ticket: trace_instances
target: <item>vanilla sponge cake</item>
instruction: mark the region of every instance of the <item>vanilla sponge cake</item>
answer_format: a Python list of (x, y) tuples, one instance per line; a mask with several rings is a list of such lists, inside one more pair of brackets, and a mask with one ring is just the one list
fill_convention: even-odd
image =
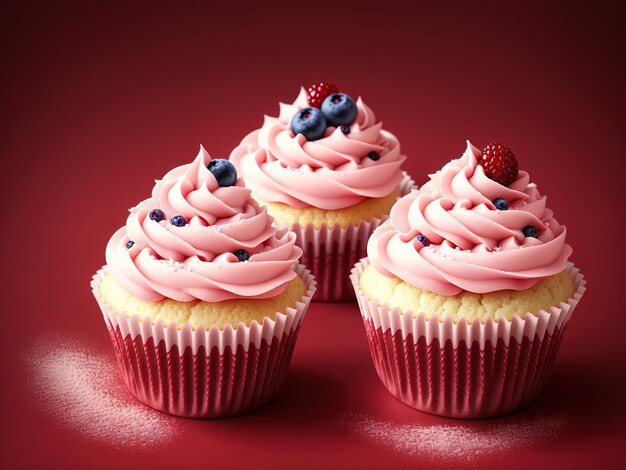
[(167, 298), (153, 302), (144, 300), (134, 296), (125, 290), (115, 279), (112, 275), (108, 274), (100, 284), (100, 293), (103, 300), (114, 310), (118, 312), (125, 312), (130, 316), (137, 314), (141, 319), (148, 318), (154, 323), (162, 321), (165, 328), (172, 322), (180, 329), (187, 323), (194, 330), (201, 326), (209, 328), (216, 324), (222, 330), (228, 323), (234, 328), (243, 322), (247, 327), (255, 320), (261, 324), (266, 316), (274, 321), (277, 312), (284, 312), (287, 308), (295, 306), (307, 292), (306, 285), (300, 277), (296, 277), (288, 283), (284, 291), (276, 296), (266, 299), (234, 299), (217, 302), (196, 301), (180, 302)]
[(298, 209), (283, 203), (266, 201), (256, 198), (260, 204), (265, 205), (277, 224), (285, 224), (289, 226), (297, 224), (303, 227), (311, 223), (317, 230), (324, 224), (330, 227), (338, 225), (345, 229), (350, 223), (357, 227), (362, 220), (368, 221), (374, 218), (379, 218), (388, 213), (400, 195), (400, 189), (398, 188), (385, 197), (379, 198), (369, 198), (353, 206), (344, 209), (328, 210), (312, 207)]
[(397, 307), (405, 314), (409, 312), (414, 316), (421, 312), (428, 319), (436, 315), (439, 319), (450, 318), (456, 323), (463, 318), (470, 324), (477, 317), (483, 322), (488, 318), (496, 320), (503, 318), (510, 321), (515, 315), (524, 318), (529, 314), (537, 315), (540, 310), (549, 311), (552, 306), (558, 307), (561, 302), (565, 302), (574, 294), (574, 286), (570, 276), (565, 271), (542, 280), (532, 287), (523, 291), (505, 290), (483, 293), (462, 292), (451, 296), (446, 296), (418, 288), (396, 277), (389, 277), (381, 274), (370, 264), (364, 271), (359, 281), (361, 290), (370, 298), (375, 300), (380, 305), (386, 304), (392, 309)]

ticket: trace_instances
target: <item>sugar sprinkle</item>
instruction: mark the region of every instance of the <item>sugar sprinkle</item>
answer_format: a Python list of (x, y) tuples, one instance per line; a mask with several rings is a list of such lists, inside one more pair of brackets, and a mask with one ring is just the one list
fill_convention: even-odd
[(567, 418), (561, 414), (548, 415), (544, 414), (528, 415), (524, 413), (490, 421), (469, 421), (458, 424), (443, 424), (429, 425), (416, 423), (408, 424), (400, 424), (375, 419), (370, 416), (361, 414), (350, 414), (345, 421), (355, 435), (372, 443), (379, 444), (408, 458), (421, 458), (454, 461), (465, 460), (473, 460), (489, 454), (497, 454), (547, 441), (563, 432), (568, 422)]
[(181, 431), (176, 419), (145, 406), (133, 398), (122, 382), (119, 370), (111, 357), (79, 342), (60, 338), (53, 340), (46, 339), (37, 343), (25, 353), (24, 357), (30, 370), (30, 382), (36, 400), (44, 412), (50, 414), (62, 427), (78, 432), (91, 439), (118, 447), (147, 447), (180, 437)]

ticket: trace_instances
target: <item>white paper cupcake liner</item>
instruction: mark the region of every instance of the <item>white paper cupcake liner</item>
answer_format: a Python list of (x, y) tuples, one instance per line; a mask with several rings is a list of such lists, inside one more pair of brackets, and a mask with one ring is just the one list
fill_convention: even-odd
[(455, 418), (481, 418), (500, 415), (519, 409), (534, 400), (543, 386), (555, 357), (568, 321), (585, 291), (586, 282), (577, 268), (569, 262), (566, 269), (574, 282), (575, 293), (568, 301), (536, 315), (528, 314), (525, 319), (515, 316), (511, 321), (504, 319), (488, 319), (483, 323), (477, 318), (469, 324), (464, 318), (455, 324), (449, 317), (440, 321), (436, 315), (427, 320), (424, 314), (401, 313), (399, 308), (389, 309), (388, 305), (379, 305), (362, 292), (359, 283), (360, 276), (369, 263), (366, 258), (356, 264), (351, 277), (366, 331), (374, 365), (382, 382), (391, 393), (406, 404), (422, 411)]
[[(354, 292), (351, 286), (350, 273), (355, 263), (362, 258), (367, 255), (367, 243), (371, 235), (378, 226), (389, 218), (387, 214), (382, 217), (360, 222), (357, 226), (350, 224), (345, 228), (335, 225), (330, 227), (323, 223), (318, 229), (311, 224), (304, 226), (296, 224), (289, 227), (297, 236), (296, 243), (303, 249), (303, 255), (300, 262), (306, 265), (313, 273), (318, 283), (315, 301), (344, 301), (354, 299)], [(400, 197), (405, 196), (415, 187), (415, 183), (407, 173), (403, 172), (403, 179), (400, 185)]]
[(262, 325), (254, 320), (250, 326), (240, 323), (235, 329), (228, 324), (223, 330), (215, 326), (208, 329), (201, 327), (194, 330), (187, 323), (180, 329), (174, 322), (165, 327), (162, 321), (153, 322), (148, 318), (141, 320), (138, 316), (114, 311), (101, 297), (99, 287), (102, 280), (107, 275), (106, 266), (95, 275), (91, 284), (93, 293), (100, 307), (112, 341), (123, 377), (130, 390), (139, 400), (152, 407), (168, 413), (186, 417), (205, 418), (225, 417), (244, 413), (260, 407), (275, 396), (284, 380), (302, 321), (315, 290), (316, 282), (310, 272), (302, 265), (297, 265), (294, 269), (307, 285), (307, 293), (296, 305), (276, 314), (276, 319), (265, 318)]

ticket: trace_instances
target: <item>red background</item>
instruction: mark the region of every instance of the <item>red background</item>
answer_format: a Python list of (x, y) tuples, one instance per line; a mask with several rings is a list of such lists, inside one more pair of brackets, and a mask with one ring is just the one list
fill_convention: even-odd
[(134, 451), (112, 448), (63, 429), (32, 403), (24, 382), (29, 372), (18, 364), (15, 352), (40, 335), (54, 332), (87, 338), (95, 347), (109, 351), (107, 332), (87, 284), (92, 274), (103, 264), (106, 239), (125, 221), (127, 208), (149, 195), (153, 182), (170, 168), (191, 161), (202, 142), (213, 156), (226, 156), (244, 134), (262, 124), (262, 113), (277, 114), (279, 101), (293, 101), (301, 84), (330, 80), (352, 95), (362, 95), (388, 129), (398, 136), (409, 159), (405, 168), (422, 184), (428, 174), (462, 153), (466, 137), (480, 147), (496, 139), (509, 145), (548, 199), (559, 221), (567, 225), (575, 261), (589, 281), (589, 289), (571, 323), (548, 385), (532, 410), (565, 412), (571, 418), (569, 428), (552, 442), (485, 457), (478, 466), (562, 467), (615, 466), (624, 461), (625, 419), (624, 329), (622, 320), (624, 204), (624, 17), (617, 3), (591, 2), (588, 7), (538, 5), (503, 9), (496, 5), (400, 7), (389, 3), (334, 2), (333, 6), (292, 2), (252, 8), (235, 1), (228, 7), (190, 3), (178, 9), (161, 2), (106, 2), (95, 8), (90, 2), (4, 2), (0, 9), (2, 59), (0, 132), (2, 217), (1, 272), (2, 317), (1, 460), (6, 468), (110, 466), (119, 468), (150, 461), (155, 467), (198, 462), (218, 468), (227, 462), (254, 468), (274, 459), (289, 467), (414, 467), (424, 462), (401, 458), (389, 449), (351, 437), (337, 422), (344, 411), (365, 412), (376, 418), (399, 423), (451, 423), (413, 411), (392, 398), (379, 383), (370, 360), (356, 304), (314, 304), (309, 310), (286, 384), (278, 399), (255, 414), (225, 421), (182, 421), (188, 432), (170, 446)]

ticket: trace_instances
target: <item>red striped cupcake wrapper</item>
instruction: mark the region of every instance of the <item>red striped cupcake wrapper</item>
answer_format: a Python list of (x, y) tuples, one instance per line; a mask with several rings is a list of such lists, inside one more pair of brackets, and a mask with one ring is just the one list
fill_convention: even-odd
[(525, 320), (516, 316), (512, 321), (488, 319), (484, 324), (477, 317), (471, 324), (463, 319), (455, 324), (449, 317), (440, 322), (438, 317), (425, 318), (424, 314), (402, 314), (398, 308), (390, 309), (386, 304), (381, 306), (364, 294), (359, 285), (360, 276), (369, 263), (366, 257), (354, 266), (351, 277), (363, 320), (374, 365), (380, 379), (389, 392), (404, 403), (418, 410), (446, 417), (471, 419), (492, 417), (509, 413), (528, 405), (537, 397), (545, 383), (571, 315), (585, 291), (586, 282), (579, 270), (570, 262), (566, 268), (574, 283), (575, 291), (573, 297), (548, 311), (540, 311), (537, 316), (528, 314)]
[(137, 315), (129, 316), (124, 312), (115, 312), (101, 298), (99, 287), (107, 273), (106, 266), (94, 276), (91, 284), (93, 293), (102, 311), (123, 377), (130, 391), (138, 400), (155, 409), (178, 416), (194, 418), (219, 418), (243, 414), (263, 406), (275, 397), (284, 382), (302, 321), (316, 288), (314, 277), (302, 264), (294, 268), (307, 285), (308, 292), (295, 306), (277, 314), (275, 320), (266, 317), (261, 325), (254, 320), (249, 327), (241, 323), (234, 329), (228, 324), (223, 330), (215, 326), (207, 330), (203, 327), (193, 330), (188, 323), (179, 329), (174, 322), (165, 327), (162, 321), (152, 323), (150, 319), (141, 320)]
[[(356, 226), (350, 223), (345, 229), (338, 225), (330, 227), (323, 223), (317, 230), (312, 224), (304, 226), (296, 224), (288, 228), (296, 233), (297, 239), (296, 244), (302, 248), (303, 252), (300, 262), (305, 265), (311, 270), (317, 281), (317, 289), (315, 301), (331, 302), (353, 300), (355, 296), (350, 280), (350, 273), (356, 262), (367, 255), (367, 243), (371, 235), (378, 226), (389, 218), (387, 214), (380, 218), (373, 218), (369, 221), (362, 221)], [(403, 172), (404, 177), (400, 185), (400, 198), (408, 193), (414, 188), (415, 183), (406, 172)]]

